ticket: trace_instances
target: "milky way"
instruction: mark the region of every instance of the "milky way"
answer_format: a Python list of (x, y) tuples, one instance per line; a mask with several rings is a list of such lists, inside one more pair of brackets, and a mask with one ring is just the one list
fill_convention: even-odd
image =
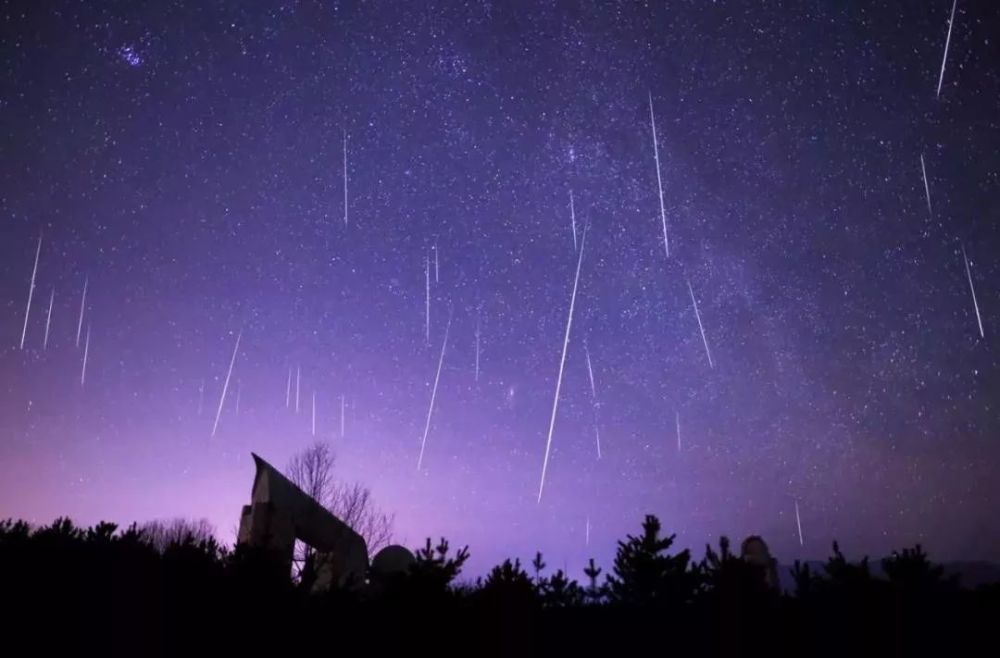
[[(578, 570), (591, 555), (607, 566), (617, 540), (654, 512), (682, 546), (761, 533), (781, 560), (825, 556), (835, 537), (850, 557), (922, 542), (936, 558), (1000, 558), (1000, 417), (996, 327), (1000, 317), (1000, 21), (993, 2), (951, 2), (668, 3), (396, 2), (18, 2), (2, 5), (0, 304), (0, 515), (45, 522), (66, 514), (83, 523), (204, 515), (230, 540), (253, 479), (251, 449), (278, 466), (317, 438), (333, 443), (340, 478), (367, 483), (379, 505), (396, 514), (397, 539), (413, 547), (429, 535), (471, 545), (473, 574), (507, 556), (528, 558), (541, 549), (550, 563)], [(550, 418), (577, 259), (571, 227), (587, 234), (556, 419)], [(550, 419), (554, 425), (543, 498), (536, 502)], [(316, 404), (298, 414), (300, 391)]]

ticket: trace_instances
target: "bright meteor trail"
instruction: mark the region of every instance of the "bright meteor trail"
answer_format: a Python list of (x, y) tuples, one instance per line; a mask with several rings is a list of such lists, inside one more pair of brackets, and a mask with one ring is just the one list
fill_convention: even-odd
[[(211, 435), (213, 437), (215, 436), (221, 415), (234, 365), (238, 351), (242, 333), (242, 329), (238, 335), (222, 390), (218, 407)], [(89, 330), (88, 337), (89, 339)]]
[(701, 335), (710, 367), (714, 368), (714, 366), (705, 333), (696, 299), (690, 281), (687, 282), (687, 283)]
[(30, 283), (28, 296), (20, 345), (20, 350), (24, 349), (25, 340), (33, 294), (35, 287), (36, 278), (42, 242), (42, 237), (40, 234)]
[(586, 239), (587, 232), (585, 227), (580, 245), (578, 260), (571, 297), (560, 363), (549, 426), (544, 457), (537, 498), (536, 502), (540, 503), (543, 493), (557, 411), (566, 357), (571, 330), (574, 309)]
[(448, 340), (448, 336), (450, 331), (451, 318), (449, 318), (446, 329), (435, 377), (428, 411), (417, 465), (417, 471), (421, 469), (425, 448), (438, 387), (442, 367)]
[(659, 204), (661, 217), (663, 236), (663, 241), (666, 258), (670, 257), (669, 243), (667, 233), (667, 228), (665, 216), (665, 212), (660, 165), (660, 160), (658, 154), (658, 148), (656, 126), (651, 91), (649, 97), (650, 118), (654, 150), (658, 188)]

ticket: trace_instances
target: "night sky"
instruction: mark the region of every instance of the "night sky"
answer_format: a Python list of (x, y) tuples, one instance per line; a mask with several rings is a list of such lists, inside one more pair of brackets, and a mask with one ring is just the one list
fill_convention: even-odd
[[(851, 558), (922, 542), (937, 559), (1000, 559), (1000, 87), (1000, 7), (987, 0), (958, 0), (941, 89), (937, 92), (953, 2), (541, 2), (117, 1), (0, 2), (0, 159), (0, 514), (44, 523), (65, 514), (82, 523), (206, 516), (230, 542), (253, 480), (252, 450), (278, 466), (318, 438), (333, 442), (340, 478), (367, 483), (381, 506), (396, 515), (396, 539), (410, 546), (441, 535), (471, 547), (473, 574), (508, 556), (527, 558), (542, 549), (550, 566), (578, 570), (591, 555), (608, 566), (617, 540), (654, 512), (683, 547), (759, 532), (781, 561), (826, 556), (835, 537)], [(578, 261), (581, 265), (543, 495), (538, 493)], [(652, 98), (663, 195), (662, 217), (650, 119)], [(240, 342), (215, 435), (213, 427), (238, 335)], [(420, 471), (418, 462), (439, 362), (441, 368)], [(41, 250), (23, 345), (25, 313), (40, 234)]]

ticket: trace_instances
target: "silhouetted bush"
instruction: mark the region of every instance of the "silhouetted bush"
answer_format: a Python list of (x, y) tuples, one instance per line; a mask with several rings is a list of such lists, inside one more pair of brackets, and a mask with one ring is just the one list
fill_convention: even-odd
[(562, 570), (558, 570), (550, 577), (541, 579), (538, 583), (538, 589), (543, 605), (550, 608), (571, 608), (583, 605), (585, 600), (585, 592), (575, 580), (570, 580)]
[(647, 515), (642, 526), (643, 532), (639, 537), (628, 536), (626, 540), (619, 542), (613, 573), (607, 580), (609, 598), (612, 603), (638, 607), (682, 604), (691, 601), (695, 594), (698, 583), (697, 573), (689, 569), (690, 551), (684, 550), (674, 556), (667, 553), (676, 536), (660, 537), (660, 521), (655, 516)]
[(469, 551), (467, 546), (457, 551), (454, 556), (449, 556), (450, 546), (446, 539), (442, 537), (437, 546), (432, 548), (431, 539), (427, 538), (425, 546), (415, 551), (415, 562), (411, 568), (411, 578), (415, 586), (424, 591), (445, 591), (460, 574), (463, 567), (469, 556)]
[(537, 594), (534, 583), (521, 566), (518, 558), (513, 561), (507, 559), (500, 565), (496, 566), (492, 569), (479, 589), (480, 594), (492, 598), (499, 598), (516, 601), (518, 603), (527, 605), (536, 602)]
[[(674, 537), (662, 535), (658, 519), (647, 515), (640, 534), (620, 542), (611, 574), (601, 583), (602, 569), (590, 559), (583, 587), (561, 570), (547, 576), (540, 552), (531, 563), (533, 578), (516, 559), (504, 561), (475, 583), (457, 582), (469, 555), (467, 546), (453, 553), (446, 539), (420, 547), (410, 571), (389, 576), (368, 588), (340, 588), (316, 596), (297, 586), (280, 556), (244, 546), (230, 552), (209, 533), (184, 531), (199, 526), (178, 522), (151, 533), (149, 525), (121, 530), (109, 523), (79, 529), (67, 518), (34, 529), (22, 521), (0, 521), (0, 588), (9, 625), (4, 654), (80, 654), (164, 656), (200, 654), (254, 655), (334, 648), (347, 655), (388, 653), (418, 655), (624, 655), (655, 646), (679, 655), (964, 655), (988, 639), (1000, 611), (1000, 584), (971, 591), (962, 588), (918, 546), (897, 551), (880, 562), (885, 578), (874, 575), (867, 559), (850, 562), (837, 544), (821, 570), (796, 562), (791, 571), (795, 590), (784, 594), (775, 588), (765, 561), (734, 553), (725, 537), (695, 564), (686, 550), (671, 554)], [(33, 651), (13, 650), (26, 641)]]

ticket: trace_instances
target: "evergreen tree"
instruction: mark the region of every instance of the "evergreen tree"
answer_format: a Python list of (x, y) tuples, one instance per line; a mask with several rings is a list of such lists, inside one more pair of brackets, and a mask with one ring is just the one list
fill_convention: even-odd
[(890, 583), (898, 589), (910, 593), (929, 593), (942, 588), (955, 585), (954, 580), (946, 580), (943, 576), (944, 568), (931, 562), (919, 543), (913, 549), (905, 548), (900, 552), (894, 551), (890, 557), (883, 559), (881, 563), (884, 571)]
[(717, 587), (723, 577), (723, 572), (731, 567), (735, 559), (730, 550), (730, 542), (727, 536), (721, 536), (719, 542), (719, 552), (714, 551), (710, 544), (706, 544), (705, 556), (701, 562), (694, 566), (703, 587), (710, 590)]
[(554, 608), (576, 607), (582, 605), (586, 594), (576, 581), (569, 579), (560, 568), (550, 577), (540, 581), (538, 587), (544, 606)]
[(601, 568), (595, 565), (594, 559), (590, 558), (587, 568), (584, 569), (584, 573), (588, 578), (590, 582), (586, 595), (590, 602), (595, 604), (600, 602), (603, 597), (603, 588), (598, 587), (597, 579), (602, 572)]
[(488, 575), (483, 585), (484, 588), (510, 585), (514, 585), (519, 587), (526, 584), (533, 589), (531, 580), (527, 573), (521, 566), (519, 559), (513, 561), (506, 559), (503, 563), (494, 567)]
[(535, 582), (538, 583), (541, 581), (541, 571), (545, 569), (546, 565), (543, 560), (541, 552), (537, 552), (535, 557), (532, 563), (535, 573)]
[(518, 558), (513, 561), (507, 559), (500, 565), (496, 566), (491, 570), (482, 586), (480, 593), (486, 600), (513, 602), (520, 604), (527, 604), (536, 600), (538, 596), (535, 586), (527, 572), (523, 569)]
[(468, 546), (464, 547), (455, 553), (454, 557), (449, 557), (450, 545), (443, 536), (436, 547), (432, 547), (431, 539), (427, 538), (425, 546), (415, 551), (415, 563), (411, 566), (411, 574), (418, 585), (439, 590), (445, 590), (460, 573), (469, 556)]
[(833, 554), (824, 566), (827, 577), (823, 584), (834, 591), (846, 594), (862, 593), (869, 589), (873, 581), (870, 570), (868, 557), (866, 556), (856, 564), (849, 562), (840, 550), (838, 542), (834, 541), (832, 546)]
[(656, 606), (685, 603), (693, 597), (697, 584), (697, 572), (689, 569), (690, 555), (688, 549), (674, 555), (667, 554), (676, 536), (660, 537), (660, 521), (654, 515), (647, 515), (643, 524), (643, 533), (637, 537), (629, 535), (626, 540), (619, 543), (614, 565), (614, 575), (608, 577), (608, 593), (612, 602), (630, 606)]
[(813, 572), (808, 564), (796, 559), (791, 569), (791, 573), (795, 586), (795, 596), (800, 599), (804, 600), (809, 598), (814, 591), (818, 576)]

